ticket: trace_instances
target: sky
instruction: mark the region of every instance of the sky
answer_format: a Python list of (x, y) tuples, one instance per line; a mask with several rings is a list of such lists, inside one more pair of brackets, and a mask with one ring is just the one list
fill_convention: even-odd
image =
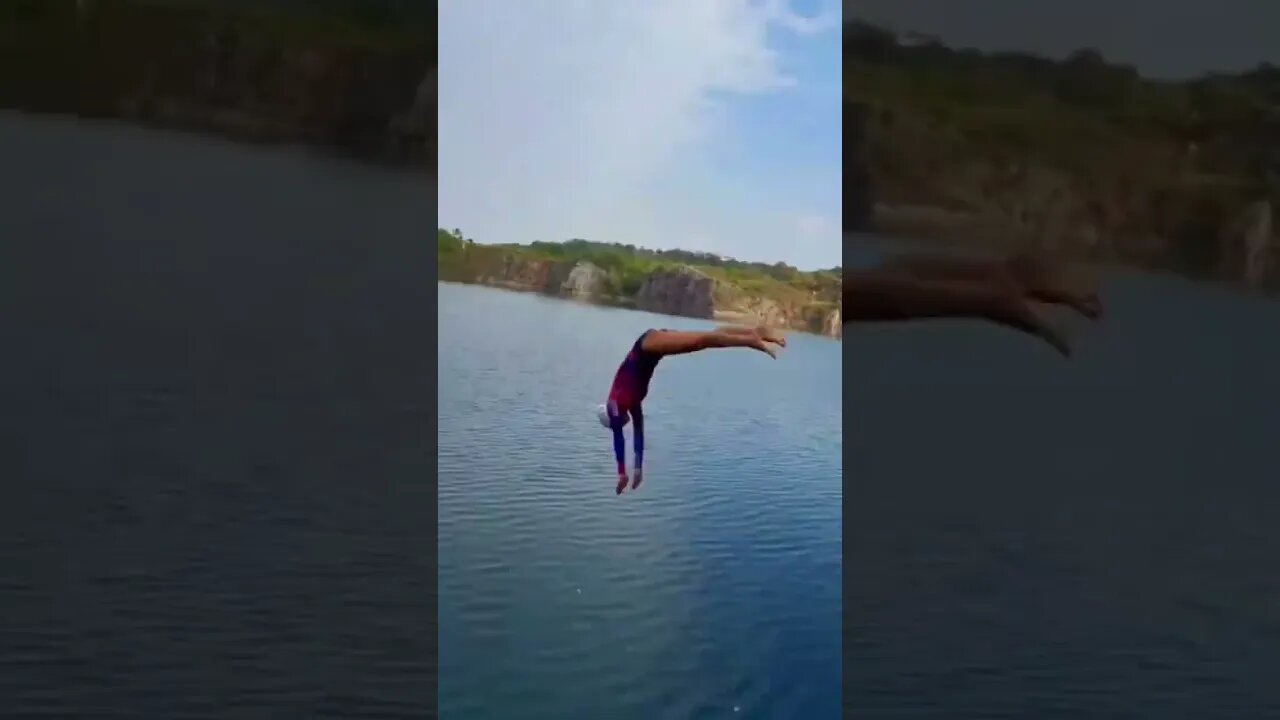
[(703, 251), (749, 261), (786, 262), (802, 269), (830, 268), (841, 263), (841, 8), (836, 0), (440, 0), (438, 13), (439, 223), (481, 243), (577, 239)]
[(1213, 71), (1234, 72), (1253, 68), (1264, 61), (1280, 66), (1280, 3), (1275, 0), (843, 0), (844, 17), (868, 20), (901, 31), (913, 31), (937, 36), (949, 45), (990, 50), (1020, 50), (1061, 58), (1082, 47), (1093, 47), (1111, 60), (1133, 65), (1146, 76), (1179, 80)]

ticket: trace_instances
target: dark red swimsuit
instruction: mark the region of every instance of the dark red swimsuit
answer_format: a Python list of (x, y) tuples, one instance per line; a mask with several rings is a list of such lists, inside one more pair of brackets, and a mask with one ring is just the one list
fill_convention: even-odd
[(642, 467), (644, 441), (642, 403), (647, 394), (650, 381), (661, 356), (644, 350), (642, 346), (644, 339), (653, 330), (648, 330), (638, 338), (617, 370), (608, 398), (607, 406), (614, 443), (615, 454), (619, 474), (625, 474), (625, 442), (621, 431), (629, 414), (633, 424), (633, 433), (635, 448), (635, 463), (638, 470)]

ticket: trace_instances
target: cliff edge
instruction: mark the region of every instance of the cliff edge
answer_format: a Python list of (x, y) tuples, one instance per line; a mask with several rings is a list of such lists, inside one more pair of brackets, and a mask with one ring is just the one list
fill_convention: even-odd
[(238, 140), (305, 144), (377, 161), (433, 167), (435, 162), (435, 47), (427, 26), (361, 19), (358, 14), (273, 8), (272, 3), (222, 4), (146, 2), (139, 0), (28, 0), (6, 3), (0, 35), (0, 107), (33, 112), (64, 113), (84, 117), (120, 119), (170, 128), (218, 133)]
[(600, 244), (587, 244), (578, 252), (564, 250), (572, 244), (543, 243), (537, 251), (527, 246), (483, 245), (464, 238), (459, 231), (438, 230), (439, 279), (446, 281), (480, 284), (672, 315), (740, 324), (762, 324), (837, 337), (841, 336), (838, 272), (796, 273), (789, 282), (738, 271), (736, 275), (722, 267), (652, 262), (644, 251)]

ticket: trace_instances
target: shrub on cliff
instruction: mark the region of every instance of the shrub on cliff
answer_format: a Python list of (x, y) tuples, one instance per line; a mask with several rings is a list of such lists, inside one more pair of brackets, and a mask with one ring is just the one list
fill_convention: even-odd
[[(723, 283), (733, 293), (759, 296), (792, 306), (839, 301), (840, 268), (817, 272), (805, 272), (784, 263), (743, 262), (707, 253), (678, 250), (650, 250), (629, 245), (602, 243), (578, 239), (561, 242), (535, 241), (527, 245), (480, 245), (464, 239), (460, 230), (438, 229), (438, 252), (441, 279), (474, 282), (485, 272), (483, 264), (503, 255), (566, 263), (590, 262), (605, 271), (604, 293), (610, 297), (625, 300), (634, 299), (646, 279), (655, 272), (680, 266), (693, 267)], [(482, 255), (488, 259), (482, 263), (479, 259)]]

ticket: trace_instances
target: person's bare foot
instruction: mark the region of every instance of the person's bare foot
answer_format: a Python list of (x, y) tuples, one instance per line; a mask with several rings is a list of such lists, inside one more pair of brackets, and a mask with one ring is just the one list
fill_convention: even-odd
[(633, 478), (631, 484), (631, 488), (633, 491), (637, 489), (642, 482), (642, 471), (638, 468), (633, 471)]
[(767, 354), (772, 358), (777, 359), (777, 350), (770, 344), (758, 336), (749, 341), (751, 347)]
[(1019, 324), (1023, 326), (1025, 330), (1048, 343), (1064, 357), (1070, 357), (1073, 352), (1067, 337), (1062, 331), (1033, 309), (1030, 304), (1024, 300), (1016, 301)]
[(986, 315), (987, 319), (1039, 338), (1048, 343), (1063, 356), (1071, 356), (1071, 349), (1067, 337), (1044, 316), (1036, 311), (1032, 301), (1028, 300), (1021, 291), (1015, 288), (1009, 288), (992, 296), (991, 303)]
[(629, 480), (625, 473), (620, 473), (618, 477), (618, 481), (615, 494), (620, 495), (627, 487)]
[(757, 335), (766, 342), (775, 344), (781, 347), (786, 347), (786, 340), (785, 335), (782, 331), (769, 328), (765, 326), (758, 326), (756, 330)]
[(1070, 357), (1072, 354), (1072, 350), (1068, 340), (1061, 330), (1042, 320), (1037, 327), (1037, 335), (1042, 339), (1047, 342), (1064, 357)]

